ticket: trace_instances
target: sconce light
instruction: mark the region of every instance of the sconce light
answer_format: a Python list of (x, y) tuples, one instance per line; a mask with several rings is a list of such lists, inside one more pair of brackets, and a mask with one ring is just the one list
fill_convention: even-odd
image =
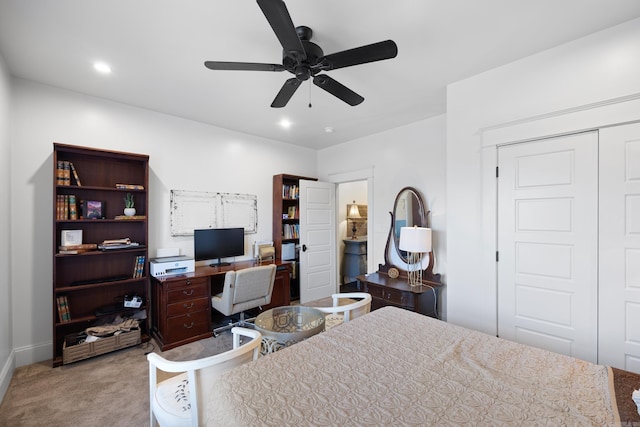
[(352, 240), (353, 240), (357, 239), (356, 232), (357, 231), (355, 219), (357, 219), (361, 218), (360, 212), (359, 211), (358, 206), (354, 199), (353, 204), (349, 205), (348, 206), (348, 213), (347, 218), (352, 220), (353, 225), (352, 230)]
[(408, 256), (408, 281), (411, 286), (417, 286), (422, 285), (422, 274), (423, 270), (422, 265), (423, 254), (431, 252), (432, 248), (432, 232), (430, 228), (416, 227), (401, 227), (399, 249), (407, 252)]

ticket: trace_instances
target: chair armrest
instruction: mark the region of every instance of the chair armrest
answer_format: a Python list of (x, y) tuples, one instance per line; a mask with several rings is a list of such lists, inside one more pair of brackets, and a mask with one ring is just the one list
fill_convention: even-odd
[(235, 327), (231, 330), (234, 335), (234, 342), (240, 335), (252, 338), (251, 341), (239, 347), (236, 346), (231, 350), (201, 359), (186, 361), (171, 361), (164, 358), (156, 353), (149, 353), (147, 357), (149, 364), (165, 372), (183, 372), (200, 369), (235, 358), (239, 354), (243, 353), (252, 347), (260, 346), (261, 336), (260, 332), (246, 328)]

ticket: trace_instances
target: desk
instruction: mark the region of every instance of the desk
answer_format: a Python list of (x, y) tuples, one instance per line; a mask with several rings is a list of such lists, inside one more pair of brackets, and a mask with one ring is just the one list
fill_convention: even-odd
[(371, 311), (389, 305), (407, 309), (416, 312), (432, 317), (437, 317), (437, 294), (439, 289), (442, 285), (438, 283), (423, 280), (424, 285), (412, 287), (408, 283), (406, 277), (392, 278), (386, 274), (378, 272), (378, 273), (357, 276), (358, 283), (358, 287), (363, 289), (363, 291), (372, 294), (372, 300)]
[[(226, 272), (243, 269), (259, 265), (266, 265), (272, 262), (260, 263), (254, 260), (239, 262), (224, 266), (199, 266), (191, 273), (151, 278), (151, 318), (152, 322), (151, 333), (162, 351), (212, 336), (211, 315), (211, 293), (219, 293), (222, 289)], [(274, 307), (290, 304), (290, 287), (289, 283), (290, 269), (290, 262), (276, 260), (277, 270), (271, 302), (268, 306), (263, 306), (264, 310)]]

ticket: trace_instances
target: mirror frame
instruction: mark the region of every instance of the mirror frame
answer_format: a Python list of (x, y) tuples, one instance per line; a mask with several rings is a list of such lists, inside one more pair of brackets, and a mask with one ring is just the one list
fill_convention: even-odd
[[(429, 211), (420, 192), (415, 187), (404, 187), (399, 192), (396, 197), (394, 202), (393, 211), (389, 212), (391, 219), (389, 231), (385, 248), (385, 265), (379, 265), (379, 272), (388, 273), (389, 269), (394, 268), (398, 270), (400, 276), (407, 277), (408, 267), (407, 260), (403, 253), (398, 248), (398, 239), (395, 234), (395, 228), (396, 215), (398, 204), (405, 192), (410, 192), (415, 198), (418, 204), (419, 219), (419, 223), (411, 224), (422, 227), (429, 227), (428, 219)], [(440, 274), (433, 274), (434, 258), (433, 251), (431, 251), (424, 261), (423, 280), (440, 283)]]

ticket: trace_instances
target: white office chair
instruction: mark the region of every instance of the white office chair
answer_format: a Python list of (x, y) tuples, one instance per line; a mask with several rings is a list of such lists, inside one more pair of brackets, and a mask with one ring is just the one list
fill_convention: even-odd
[[(343, 323), (347, 322), (370, 312), (371, 303), (372, 299), (371, 294), (363, 292), (354, 292), (352, 293), (337, 293), (332, 295), (332, 307), (313, 307), (329, 315), (328, 319), (325, 323), (325, 330), (329, 329)], [(340, 305), (340, 299), (358, 299), (360, 300), (348, 304)]]
[[(196, 360), (175, 362), (167, 360), (155, 353), (148, 353), (150, 390), (150, 427), (155, 427), (158, 422), (162, 426), (188, 426), (197, 427), (203, 419), (203, 411), (209, 392), (215, 385), (218, 375), (231, 368), (258, 358), (261, 340), (261, 335), (257, 330), (236, 327), (232, 329), (233, 339), (233, 349), (216, 355)], [(180, 372), (181, 374), (157, 383), (157, 370), (173, 373)], [(249, 342), (240, 346), (240, 335), (252, 338)]]
[(230, 316), (234, 314), (240, 313), (240, 321), (218, 328), (213, 331), (215, 336), (222, 331), (230, 329), (235, 326), (243, 326), (252, 319), (244, 319), (244, 311), (270, 303), (275, 279), (276, 269), (276, 264), (252, 267), (235, 271), (230, 271), (226, 273), (223, 291), (219, 294), (212, 296), (211, 301), (212, 307), (226, 316)]

